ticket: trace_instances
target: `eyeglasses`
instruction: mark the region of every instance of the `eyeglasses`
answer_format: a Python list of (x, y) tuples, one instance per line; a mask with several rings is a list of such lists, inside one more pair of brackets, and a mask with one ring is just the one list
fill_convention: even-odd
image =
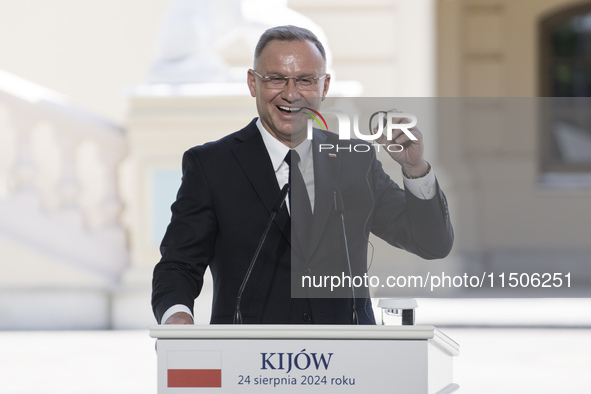
[(260, 78), (267, 88), (274, 89), (282, 89), (288, 84), (290, 79), (294, 79), (295, 87), (300, 90), (316, 90), (316, 82), (326, 77), (327, 73), (319, 77), (294, 77), (272, 76), (264, 76), (253, 70), (254, 73)]

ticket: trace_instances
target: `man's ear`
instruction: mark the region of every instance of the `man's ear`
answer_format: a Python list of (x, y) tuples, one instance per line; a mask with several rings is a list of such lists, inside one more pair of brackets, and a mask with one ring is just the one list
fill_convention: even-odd
[(328, 73), (324, 79), (324, 84), (322, 96), (322, 100), (323, 102), (327, 94), (329, 88), (331, 77), (330, 73), (329, 75)]
[(247, 81), (251, 96), (256, 98), (256, 79), (254, 73), (252, 69), (247, 70)]

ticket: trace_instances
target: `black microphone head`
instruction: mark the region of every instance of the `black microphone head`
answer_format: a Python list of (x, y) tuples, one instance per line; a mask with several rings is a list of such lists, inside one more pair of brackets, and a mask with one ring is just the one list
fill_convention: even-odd
[(336, 187), (334, 194), (335, 202), (335, 208), (339, 214), (344, 214), (345, 212), (344, 205), (340, 188)]
[(289, 183), (286, 183), (281, 190), (279, 196), (274, 205), (271, 211), (277, 213), (282, 207), (289, 190), (290, 186)]

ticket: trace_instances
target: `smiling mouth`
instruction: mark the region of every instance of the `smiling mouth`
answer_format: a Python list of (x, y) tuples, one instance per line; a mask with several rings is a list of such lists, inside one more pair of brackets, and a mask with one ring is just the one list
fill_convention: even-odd
[(296, 113), (302, 110), (304, 108), (302, 107), (291, 107), (281, 106), (277, 105), (276, 107), (281, 111), (287, 113)]

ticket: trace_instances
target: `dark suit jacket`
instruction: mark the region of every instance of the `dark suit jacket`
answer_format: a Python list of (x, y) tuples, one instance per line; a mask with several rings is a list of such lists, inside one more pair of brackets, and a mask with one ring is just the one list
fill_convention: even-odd
[[(363, 141), (339, 141), (337, 134), (315, 130), (313, 142), (315, 185), (315, 203), (309, 250), (303, 251), (291, 239), (289, 215), (285, 206), (276, 216), (242, 297), (242, 314), (245, 323), (293, 324), (297, 323), (350, 324), (351, 318), (352, 298), (325, 298), (320, 294), (311, 292), (308, 298), (291, 298), (291, 282), (298, 284), (302, 275), (314, 275), (347, 271), (341, 219), (335, 208), (334, 195), (337, 186), (341, 191), (344, 204), (348, 243), (354, 274), (361, 275), (366, 271), (367, 239), (370, 231), (392, 244), (428, 259), (441, 258), (448, 254), (454, 240), (444, 194), (439, 189), (432, 200), (420, 200), (397, 186), (383, 170), (372, 148), (365, 153), (350, 152), (345, 148), (319, 152), (318, 144), (347, 145)], [(192, 309), (203, 283), (203, 274), (209, 265), (214, 281), (214, 290), (211, 323), (231, 323), (236, 304), (236, 296), (280, 189), (268, 154), (254, 119), (248, 126), (215, 142), (192, 148), (183, 156), (183, 180), (175, 202), (172, 206), (172, 218), (161, 246), (162, 259), (154, 269), (152, 304), (158, 322), (169, 307), (182, 303)], [(357, 306), (360, 323), (375, 323), (368, 296), (358, 290)]]

